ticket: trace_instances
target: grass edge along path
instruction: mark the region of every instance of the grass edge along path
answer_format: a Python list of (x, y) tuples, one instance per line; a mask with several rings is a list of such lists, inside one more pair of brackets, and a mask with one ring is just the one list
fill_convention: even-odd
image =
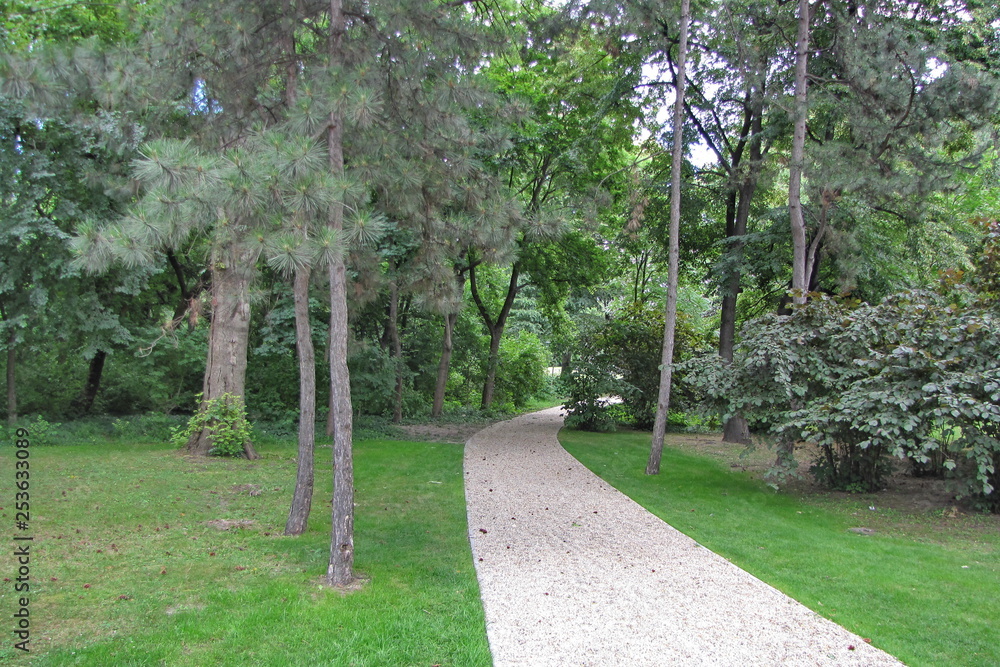
[(872, 642), (911, 666), (1000, 665), (1000, 632), (995, 623), (1000, 616), (1000, 556), (1000, 536), (980, 534), (978, 539), (953, 537), (937, 542), (914, 538), (902, 532), (880, 531), (870, 536), (850, 532), (850, 528), (865, 525), (858, 501), (824, 502), (771, 491), (765, 484), (704, 457), (666, 447), (661, 475), (645, 476), (644, 467), (649, 447), (649, 434), (632, 432), (600, 434), (563, 429), (558, 436), (564, 447), (587, 468), (657, 516), (706, 547), (821, 614)]
[[(16, 665), (401, 665), (491, 665), (483, 614), (467, 535), (461, 445), (424, 442), (366, 440), (355, 443), (356, 487), (356, 569), (371, 580), (360, 590), (347, 595), (321, 586), (329, 551), (330, 447), (317, 447), (317, 481), (309, 530), (299, 538), (281, 535), (295, 478), (295, 443), (290, 441), (263, 443), (260, 461), (188, 458), (166, 445), (124, 442), (32, 448), (33, 547), (31, 604), (32, 652), (26, 656), (13, 649), (5, 632), (0, 663)], [(13, 581), (0, 584), (0, 609), (6, 619), (14, 597)], [(10, 504), (0, 501), (0, 519), (13, 521)], [(0, 447), (0, 458), (13, 457), (13, 447)]]

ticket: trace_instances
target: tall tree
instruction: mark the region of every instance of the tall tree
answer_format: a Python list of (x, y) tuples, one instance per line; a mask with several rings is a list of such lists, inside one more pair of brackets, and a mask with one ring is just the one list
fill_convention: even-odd
[(661, 359), (661, 377), (650, 454), (645, 474), (659, 474), (666, 424), (670, 401), (676, 323), (679, 270), (679, 248), (681, 197), (681, 173), (684, 149), (683, 132), (685, 83), (688, 37), (690, 18), (690, 0), (682, 0), (677, 63), (677, 79), (675, 89), (671, 181), (670, 238), (667, 297), (664, 335)]
[[(500, 344), (518, 293), (531, 283), (542, 288), (543, 299), (566, 298), (570, 282), (583, 287), (600, 279), (597, 273), (584, 270), (578, 259), (570, 259), (565, 249), (584, 251), (583, 242), (588, 236), (582, 231), (598, 204), (608, 199), (601, 189), (602, 181), (623, 168), (640, 110), (628, 93), (632, 88), (623, 82), (634, 78), (635, 63), (627, 58), (613, 42), (604, 45), (592, 29), (568, 30), (554, 39), (547, 34), (548, 23), (542, 19), (539, 25), (526, 21), (527, 42), (518, 52), (493, 62), (490, 75), (502, 93), (525, 102), (532, 112), (530, 119), (514, 128), (513, 146), (494, 161), (495, 168), (517, 194), (523, 206), (524, 220), (517, 234), (517, 251), (501, 291), (502, 297), (491, 304), (482, 289), (479, 263), (474, 258), (469, 267), (469, 287), (477, 310), (490, 338), (489, 356), (480, 407), (487, 409), (492, 404), (499, 359)], [(561, 256), (570, 260), (563, 265), (556, 260)], [(622, 62), (628, 65), (623, 75)]]
[(808, 0), (799, 0), (796, 45), (793, 130), (792, 145), (789, 169), (789, 212), (793, 252), (792, 277), (793, 301), (798, 304), (805, 304), (811, 266), (808, 263), (807, 235), (801, 195), (803, 166), (807, 116), (807, 77), (810, 22), (810, 6)]
[[(332, 530), (330, 556), (327, 571), (327, 581), (330, 586), (344, 587), (354, 582), (354, 509), (352, 419), (349, 372), (347, 364), (347, 348), (349, 332), (347, 317), (347, 283), (345, 262), (342, 257), (330, 264), (328, 272), (330, 305), (329, 354), (331, 405), (333, 428), (334, 487), (332, 507)], [(329, 18), (329, 68), (335, 72), (345, 65), (344, 43), (345, 21), (342, 0), (331, 0)], [(342, 177), (344, 173), (343, 118), (339, 109), (330, 110), (327, 137), (329, 168), (334, 177)], [(330, 208), (328, 227), (336, 233), (343, 231), (343, 204), (336, 201)]]
[(0, 338), (7, 354), (9, 418), (16, 417), (17, 348), (31, 337), (61, 337), (75, 341), (71, 350), (89, 362), (89, 372), (77, 398), (62, 410), (76, 414), (88, 412), (95, 402), (108, 355), (125, 347), (148, 313), (150, 271), (121, 271), (99, 278), (81, 275), (73, 265), (68, 240), (82, 224), (117, 218), (129, 196), (120, 179), (144, 132), (135, 115), (108, 105), (94, 94), (93, 80), (108, 73), (108, 63), (94, 56), (114, 40), (126, 40), (126, 23), (117, 6), (38, 6), (14, 2), (7, 5), (0, 21), (0, 159), (4, 173), (4, 224), (0, 229), (0, 242), (7, 247), (0, 262)]

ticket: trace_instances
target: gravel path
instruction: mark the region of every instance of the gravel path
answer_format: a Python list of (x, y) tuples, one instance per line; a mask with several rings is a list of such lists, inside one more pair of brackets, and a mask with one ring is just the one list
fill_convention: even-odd
[(844, 629), (818, 615), (680, 533), (589, 472), (559, 445), (556, 436), (562, 422), (558, 407), (496, 424), (476, 434), (466, 443), (464, 468), (470, 537), (485, 610), (489, 642), (496, 667), (515, 665), (544, 666), (794, 665), (873, 666), (902, 664)]

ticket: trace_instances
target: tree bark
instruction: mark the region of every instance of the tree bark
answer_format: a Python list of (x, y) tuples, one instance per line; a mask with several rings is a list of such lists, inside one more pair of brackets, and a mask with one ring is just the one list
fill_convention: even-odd
[[(296, 329), (296, 347), (298, 359), (300, 380), (297, 473), (295, 486), (284, 535), (299, 535), (306, 531), (314, 488), (314, 458), (316, 422), (316, 378), (315, 351), (312, 336), (309, 302), (310, 283), (312, 272), (311, 267), (305, 266), (296, 270), (293, 282), (293, 299)], [(295, 38), (291, 32), (285, 36), (285, 48), (290, 58), (286, 68), (286, 104), (290, 107), (294, 106), (297, 95), (297, 82), (300, 63), (296, 56)], [(290, 15), (294, 12), (291, 0), (285, 0), (285, 12)], [(307, 224), (303, 224), (303, 238), (307, 241), (309, 234)]]
[[(208, 401), (220, 398), (227, 394), (243, 398), (245, 391), (250, 312), (249, 291), (251, 257), (249, 253), (230, 246), (220, 249), (213, 263), (212, 276), (212, 307), (207, 359), (200, 410), (204, 410)], [(207, 427), (191, 436), (186, 446), (188, 453), (206, 457), (213, 446), (211, 432)], [(250, 459), (260, 458), (248, 440), (244, 445), (244, 455)]]
[(193, 295), (192, 291), (188, 289), (186, 280), (184, 274), (184, 270), (173, 251), (168, 249), (166, 252), (166, 256), (175, 276), (180, 294), (174, 310), (173, 319), (174, 322), (179, 322), (190, 308)]
[(793, 250), (792, 285), (794, 304), (805, 304), (808, 289), (807, 254), (807, 235), (801, 199), (801, 185), (804, 166), (804, 150), (807, 114), (807, 80), (808, 48), (810, 25), (810, 10), (808, 0), (799, 0), (798, 30), (796, 44), (796, 59), (794, 93), (794, 119), (789, 181), (789, 210)]
[[(391, 349), (395, 375), (395, 383), (393, 399), (393, 408), (392, 423), (400, 423), (402, 419), (402, 410), (403, 388), (404, 383), (402, 350), (398, 324), (399, 298), (399, 291), (397, 279), (394, 275), (390, 283), (390, 295), (389, 312), (387, 324), (387, 333)], [(394, 262), (390, 262), (390, 271), (394, 272), (395, 268)]]
[(299, 362), (300, 388), (300, 414), (298, 432), (298, 456), (296, 482), (288, 518), (286, 523), (284, 535), (300, 535), (306, 530), (314, 488), (314, 457), (316, 414), (316, 377), (315, 356), (309, 312), (309, 288), (311, 273), (310, 268), (300, 268), (295, 275), (293, 293), (296, 328), (296, 346)]
[(17, 408), (16, 371), (16, 333), (12, 327), (8, 334), (6, 368), (7, 421), (12, 427), (18, 420)]
[(481, 409), (487, 410), (491, 407), (494, 396), (496, 375), (499, 364), (499, 349), (503, 333), (515, 299), (520, 288), (518, 283), (520, 275), (519, 267), (516, 262), (512, 267), (512, 271), (504, 303), (499, 314), (495, 320), (491, 317), (479, 293), (474, 265), (469, 270), (470, 287), (474, 301), (488, 331), (490, 335), (490, 345), (487, 371), (482, 394)]
[[(331, 514), (332, 522), (330, 555), (326, 578), (329, 586), (346, 587), (356, 579), (353, 571), (354, 551), (354, 538), (353, 533), (354, 505), (352, 433), (352, 413), (347, 352), (348, 335), (346, 265), (343, 257), (339, 257), (329, 265), (330, 313), (330, 372), (333, 433), (334, 484)], [(339, 112), (335, 110), (330, 113), (327, 137), (329, 166), (334, 177), (340, 177), (344, 174), (343, 121)], [(345, 28), (342, 0), (330, 0), (330, 68), (336, 72), (343, 63), (342, 44)], [(338, 202), (331, 207), (329, 226), (338, 232), (343, 230), (343, 204)]]
[(443, 411), (443, 406), (450, 369), (450, 361), (453, 350), (453, 332), (458, 316), (457, 312), (444, 315), (444, 334), (441, 357), (439, 362), (431, 414), (432, 418), (440, 417)]
[[(749, 166), (735, 194), (735, 201), (731, 200), (732, 222), (731, 226), (727, 223), (727, 234), (730, 239), (736, 239), (731, 249), (738, 257), (742, 255), (743, 239), (746, 235), (751, 203), (757, 187), (759, 169), (763, 158), (762, 142), (763, 91), (751, 83), (748, 104), (748, 112), (751, 116), (748, 124), (750, 135), (748, 143), (749, 151)], [(720, 329), (720, 355), (728, 364), (733, 361), (736, 327), (736, 310), (738, 297), (741, 291), (741, 273), (737, 261), (727, 278), (722, 305)], [(723, 429), (723, 441), (740, 444), (751, 443), (748, 423), (742, 415), (737, 414), (727, 419)], [(737, 165), (734, 159), (734, 170)]]
[[(332, 439), (334, 434), (334, 424), (335, 418), (334, 397), (331, 391), (328, 397), (327, 406), (328, 410), (325, 428), (325, 432), (326, 436)], [(328, 340), (325, 359), (329, 368), (332, 349)]]
[(98, 350), (90, 361), (87, 380), (79, 398), (75, 402), (75, 406), (79, 414), (89, 414), (99, 391), (107, 355), (106, 351), (102, 350)]
[(659, 474), (671, 391), (673, 357), (675, 338), (679, 268), (679, 238), (681, 183), (681, 172), (683, 160), (683, 123), (688, 29), (690, 17), (690, 0), (682, 0), (680, 34), (674, 108), (670, 224), (669, 229), (668, 282), (664, 336), (661, 359), (661, 375), (650, 455), (645, 472), (650, 475)]

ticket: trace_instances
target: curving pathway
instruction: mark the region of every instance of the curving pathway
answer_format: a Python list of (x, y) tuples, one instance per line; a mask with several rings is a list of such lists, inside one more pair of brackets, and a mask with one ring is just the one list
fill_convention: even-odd
[(560, 447), (556, 435), (563, 422), (558, 407), (493, 425), (473, 436), (466, 444), (464, 468), (470, 539), (486, 615), (487, 631), (495, 666), (573, 666), (766, 665), (881, 666), (901, 663), (686, 537), (595, 476)]

